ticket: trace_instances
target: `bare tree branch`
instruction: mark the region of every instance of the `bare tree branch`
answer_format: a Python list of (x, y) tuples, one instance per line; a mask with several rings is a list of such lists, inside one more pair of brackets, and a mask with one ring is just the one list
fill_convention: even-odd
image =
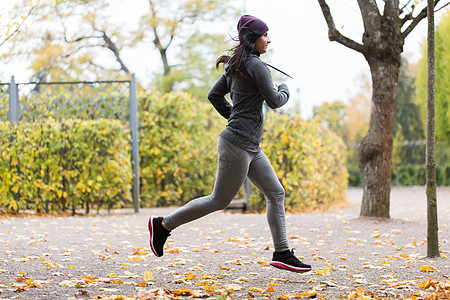
[[(169, 41), (167, 45), (163, 46), (160, 39), (157, 30), (157, 26), (152, 25), (151, 23), (152, 30), (153, 28), (154, 38), (153, 43), (158, 50), (160, 54), (163, 63), (164, 71), (164, 75), (168, 75), (170, 72), (170, 66), (168, 63), (167, 54), (167, 50), (170, 45), (171, 44), (174, 37), (174, 32), (171, 33), (171, 36)], [(156, 12), (154, 6), (153, 0), (149, 0), (150, 7), (152, 18), (156, 18)]]
[(120, 55), (120, 53), (115, 44), (111, 39), (106, 33), (107, 32), (103, 31), (103, 39), (106, 44), (107, 48), (111, 50), (113, 53), (115, 57), (117, 62), (120, 64), (121, 70), (122, 70), (128, 74), (130, 73), (129, 69), (127, 67), (124, 63)]
[(399, 10), (402, 11), (410, 4), (412, 0), (410, 0)]
[(17, 33), (18, 33), (20, 29), (25, 22), (32, 13), (32, 12), (37, 6), (38, 5), (33, 5), (35, 6), (31, 7), (28, 13), (23, 19), (22, 21), (13, 32), (9, 35), (0, 43), (0, 47), (6, 42), (13, 36)]
[[(401, 35), (403, 40), (407, 37), (420, 22), (422, 20), (427, 17), (427, 7), (425, 7), (417, 16), (412, 19), (413, 20), (412, 22), (405, 30)], [(441, 0), (435, 0), (434, 5), (436, 6), (439, 2)], [(449, 4), (447, 2), (447, 4), (445, 6)]]
[[(106, 68), (105, 67), (95, 63), (92, 61), (88, 61), (88, 64), (101, 69), (104, 70), (109, 71), (112, 69)], [(121, 69), (119, 70), (114, 70), (116, 71), (120, 71)]]
[(449, 5), (450, 5), (450, 2), (447, 3), (443, 5), (443, 6), (436, 10), (434, 11), (437, 12)]
[(95, 35), (87, 36), (83, 36), (76, 38), (73, 40), (69, 40), (67, 37), (67, 32), (66, 28), (65, 23), (59, 11), (58, 6), (54, 6), (56, 11), (61, 20), (61, 24), (64, 29), (64, 41), (69, 44), (76, 43), (80, 42), (84, 40), (101, 39), (103, 40), (104, 44), (90, 45), (83, 45), (79, 47), (73, 52), (64, 56), (65, 57), (69, 57), (84, 48), (100, 47), (109, 49), (113, 54), (116, 60), (120, 66), (120, 70), (123, 70), (125, 73), (130, 74), (130, 72), (128, 68), (123, 61), (120, 55), (120, 51), (112, 40), (105, 31), (100, 30), (96, 28), (95, 24), (90, 24), (94, 32), (100, 33), (99, 37)]
[(330, 41), (336, 41), (341, 44), (347, 47), (364, 54), (366, 50), (364, 46), (344, 36), (336, 29), (331, 13), (329, 7), (325, 1), (326, 0), (318, 0), (329, 29), (328, 36)]
[(100, 44), (94, 44), (92, 45), (82, 45), (75, 49), (71, 52), (61, 56), (63, 58), (67, 58), (72, 56), (79, 52), (81, 50), (87, 48), (93, 48), (104, 47), (104, 45)]

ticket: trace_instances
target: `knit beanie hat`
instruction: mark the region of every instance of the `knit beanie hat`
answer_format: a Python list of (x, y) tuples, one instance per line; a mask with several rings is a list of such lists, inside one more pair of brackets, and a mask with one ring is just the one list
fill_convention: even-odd
[(261, 35), (265, 33), (269, 29), (265, 22), (253, 16), (249, 15), (243, 15), (239, 20), (237, 26), (238, 33), (239, 37), (239, 40), (242, 41), (245, 35), (246, 34), (250, 32), (256, 33)]

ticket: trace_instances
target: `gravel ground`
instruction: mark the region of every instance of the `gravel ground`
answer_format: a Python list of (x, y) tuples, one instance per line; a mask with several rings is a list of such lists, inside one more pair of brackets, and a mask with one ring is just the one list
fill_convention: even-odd
[(172, 233), (164, 256), (160, 259), (154, 256), (148, 246), (147, 220), (150, 215), (165, 215), (175, 208), (142, 209), (138, 215), (126, 210), (115, 211), (110, 215), (93, 216), (0, 218), (0, 299), (163, 299), (177, 296), (181, 298), (200, 297), (215, 299), (277, 298), (316, 297), (327, 299), (359, 297), (388, 298), (417, 296), (421, 300), (436, 294), (437, 298), (449, 299), (450, 291), (449, 235), (450, 229), (450, 188), (438, 188), (439, 239), (442, 258), (428, 260), (426, 238), (426, 197), (424, 187), (393, 188), (391, 194), (391, 220), (359, 218), (359, 206), (362, 196), (362, 189), (349, 189), (347, 193), (347, 205), (343, 208), (321, 213), (287, 215), (289, 242), (301, 259), (314, 267), (311, 272), (300, 274), (279, 270), (268, 266), (273, 250), (265, 215), (218, 212), (179, 228)]

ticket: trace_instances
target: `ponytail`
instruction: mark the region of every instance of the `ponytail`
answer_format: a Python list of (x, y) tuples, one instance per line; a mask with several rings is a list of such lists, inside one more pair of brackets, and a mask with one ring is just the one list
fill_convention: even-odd
[(221, 55), (216, 61), (216, 69), (219, 69), (220, 64), (228, 64), (227, 71), (227, 75), (234, 79), (236, 78), (241, 79), (245, 79), (245, 67), (246, 63), (253, 54), (259, 56), (259, 52), (255, 48), (255, 41), (262, 35), (254, 32), (248, 32), (242, 39), (238, 45), (232, 48), (228, 51), (230, 55)]

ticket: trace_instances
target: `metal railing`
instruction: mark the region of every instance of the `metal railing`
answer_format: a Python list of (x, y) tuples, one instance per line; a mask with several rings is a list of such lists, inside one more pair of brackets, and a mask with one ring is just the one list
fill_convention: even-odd
[(102, 118), (109, 119), (117, 119), (129, 123), (131, 131), (131, 144), (132, 148), (131, 155), (133, 174), (132, 196), (135, 213), (139, 211), (140, 194), (139, 181), (139, 144), (138, 121), (137, 85), (134, 73), (130, 80), (107, 81), (75, 82), (40, 82), (16, 83), (13, 76), (10, 83), (0, 83), (0, 121), (22, 122), (33, 122), (47, 118), (59, 120), (68, 119), (74, 119), (89, 120)]

